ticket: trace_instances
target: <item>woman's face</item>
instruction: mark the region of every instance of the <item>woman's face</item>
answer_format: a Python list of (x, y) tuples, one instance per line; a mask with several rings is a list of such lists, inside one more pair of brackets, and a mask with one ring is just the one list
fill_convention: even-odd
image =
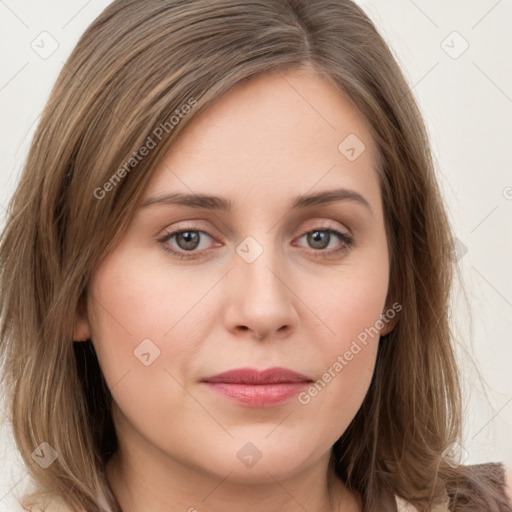
[[(121, 448), (155, 472), (171, 466), (246, 482), (280, 480), (328, 459), (331, 447), (343, 433), (361, 405), (373, 374), (379, 335), (390, 331), (392, 322), (378, 322), (386, 312), (389, 266), (388, 251), (376, 164), (378, 155), (367, 126), (351, 105), (324, 77), (305, 70), (266, 74), (238, 86), (192, 122), (158, 168), (143, 196), (142, 204), (119, 246), (101, 263), (89, 285), (88, 317), (77, 321), (77, 331), (91, 337), (114, 402), (114, 417)], [(280, 366), (300, 374), (310, 381), (291, 384), (284, 374), (276, 377), (281, 384), (249, 384), (236, 376), (234, 382), (206, 383), (203, 379), (234, 369), (262, 370)], [(173, 204), (169, 194), (190, 195), (194, 204)], [(212, 200), (200, 207), (198, 195), (222, 197), (222, 208)], [(321, 195), (329, 192), (339, 197), (324, 202)]]

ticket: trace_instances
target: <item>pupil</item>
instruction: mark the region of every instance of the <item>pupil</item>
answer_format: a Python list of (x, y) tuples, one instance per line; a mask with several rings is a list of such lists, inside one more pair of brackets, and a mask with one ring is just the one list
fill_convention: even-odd
[[(177, 235), (178, 241), (178, 243), (182, 249), (193, 249), (197, 247), (198, 242), (199, 238), (197, 234), (197, 233), (187, 231), (181, 233)], [(179, 240), (184, 240), (184, 245), (183, 247)]]
[(325, 248), (328, 244), (330, 239), (330, 235), (328, 232), (324, 231), (314, 231), (308, 235), (308, 239), (309, 238), (308, 242), (312, 243), (315, 248)]

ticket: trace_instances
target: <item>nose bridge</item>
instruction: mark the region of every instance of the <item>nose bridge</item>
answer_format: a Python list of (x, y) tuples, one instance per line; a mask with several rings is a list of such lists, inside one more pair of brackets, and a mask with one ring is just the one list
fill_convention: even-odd
[(252, 296), (262, 294), (268, 295), (267, 299), (272, 300), (287, 300), (286, 287), (283, 282), (286, 276), (281, 276), (283, 269), (287, 267), (280, 262), (281, 254), (280, 248), (275, 245), (272, 234), (263, 234), (265, 235), (248, 236), (236, 247), (237, 257), (236, 264), (238, 276), (248, 289), (248, 293)]
[(230, 278), (236, 284), (235, 292), (232, 296), (234, 310), (238, 311), (236, 317), (231, 319), (237, 324), (247, 327), (261, 335), (280, 329), (284, 326), (290, 327), (296, 320), (294, 310), (293, 294), (290, 287), (287, 283), (289, 273), (287, 263), (283, 257), (283, 252), (276, 245), (275, 238), (272, 233), (263, 235), (247, 236), (236, 248), (235, 267)]

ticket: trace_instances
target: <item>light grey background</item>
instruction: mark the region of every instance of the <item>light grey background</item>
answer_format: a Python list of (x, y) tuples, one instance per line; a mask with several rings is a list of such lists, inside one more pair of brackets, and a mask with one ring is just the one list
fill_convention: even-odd
[[(394, 51), (418, 100), (429, 129), (440, 181), (458, 241), (462, 274), (472, 307), (473, 329), (469, 327), (469, 312), (465, 310), (458, 286), (454, 299), (455, 315), (454, 326), (459, 344), (460, 359), (465, 369), (463, 378), (466, 394), (466, 423), (463, 455), (466, 463), (501, 461), (512, 467), (512, 75), (512, 0), (386, 0), (362, 1), (358, 4), (366, 10)], [(0, 228), (5, 220), (5, 208), (14, 190), (35, 125), (61, 67), (84, 30), (110, 1), (104, 0), (21, 0), (0, 0)], [(0, 511), (14, 510), (14, 498), (29, 481), (15, 448), (4, 414), (0, 411)]]

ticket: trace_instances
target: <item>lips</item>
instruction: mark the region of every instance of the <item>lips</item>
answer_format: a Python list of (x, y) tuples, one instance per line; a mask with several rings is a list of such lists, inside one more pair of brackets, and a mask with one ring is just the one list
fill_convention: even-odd
[(202, 379), (202, 382), (217, 383), (248, 384), (253, 385), (258, 385), (286, 383), (313, 382), (309, 377), (283, 367), (275, 367), (264, 370), (260, 370), (249, 368), (245, 368), (235, 369)]
[(299, 393), (313, 381), (309, 377), (282, 367), (276, 367), (264, 370), (245, 368), (227, 371), (201, 380), (211, 391), (243, 406), (260, 408), (277, 406), (286, 402)]

